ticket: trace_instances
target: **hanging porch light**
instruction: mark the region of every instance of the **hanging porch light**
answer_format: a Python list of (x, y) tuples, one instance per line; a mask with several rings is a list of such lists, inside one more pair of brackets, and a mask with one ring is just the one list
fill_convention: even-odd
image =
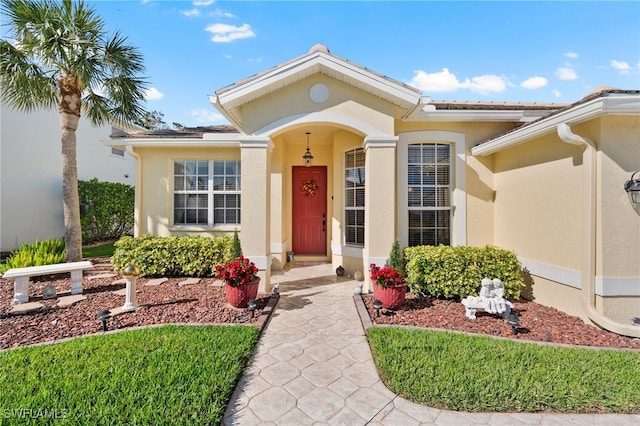
[(306, 132), (307, 138), (307, 146), (306, 151), (302, 158), (304, 159), (304, 163), (305, 167), (311, 167), (313, 157), (310, 151), (309, 144), (309, 140), (310, 132)]

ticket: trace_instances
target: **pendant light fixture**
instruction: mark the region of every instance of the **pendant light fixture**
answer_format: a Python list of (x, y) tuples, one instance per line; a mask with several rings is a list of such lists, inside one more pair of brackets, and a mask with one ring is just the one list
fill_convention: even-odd
[(307, 146), (306, 151), (302, 158), (304, 159), (304, 163), (305, 167), (311, 167), (312, 159), (314, 158), (311, 153), (310, 151), (309, 144), (309, 140), (310, 132), (306, 132), (307, 138)]

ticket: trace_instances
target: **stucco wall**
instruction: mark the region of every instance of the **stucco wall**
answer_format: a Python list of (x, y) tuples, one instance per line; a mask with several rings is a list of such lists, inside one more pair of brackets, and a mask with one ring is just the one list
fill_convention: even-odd
[(204, 226), (173, 226), (173, 194), (173, 161), (178, 160), (240, 160), (240, 148), (186, 148), (136, 148), (135, 152), (140, 156), (138, 188), (145, 188), (139, 192), (139, 204), (136, 210), (136, 236), (148, 234), (163, 236), (176, 235), (197, 235), (210, 236), (228, 233), (232, 233), (237, 227), (233, 226), (208, 227)]
[[(257, 99), (243, 106), (242, 110), (243, 128), (246, 133), (250, 134), (275, 123), (289, 120), (293, 117), (321, 111), (327, 115), (342, 116), (365, 123), (383, 133), (393, 134), (393, 111), (389, 104), (380, 99), (366, 94), (355, 88), (322, 75), (316, 75), (286, 87), (272, 94)], [(313, 84), (322, 83), (326, 85), (329, 91), (329, 95), (326, 101), (319, 103), (313, 102), (308, 94)]]
[(600, 127), (599, 185), (600, 199), (599, 221), (601, 238), (600, 253), (598, 257), (602, 259), (601, 274), (605, 277), (635, 277), (640, 280), (640, 226), (640, 207), (632, 204), (623, 188), (624, 182), (628, 180), (634, 171), (640, 170), (640, 116), (607, 116), (601, 120)]
[(494, 215), (494, 243), (499, 246), (513, 250), (521, 257), (543, 263), (579, 271), (581, 266), (582, 192), (583, 181), (582, 168), (582, 148), (561, 142), (557, 136), (551, 135), (544, 138), (497, 153), (494, 157), (494, 182), (495, 190)]
[[(64, 226), (62, 200), (62, 168), (59, 115), (56, 110), (21, 113), (1, 105), (0, 163), (0, 252), (14, 250), (22, 244), (53, 237), (60, 238), (64, 236)], [(77, 133), (77, 162), (79, 179), (88, 180), (95, 177), (102, 181), (118, 182), (135, 185), (135, 160), (127, 154), (123, 157), (111, 155), (111, 149), (100, 142), (109, 139), (112, 126), (92, 127), (86, 120), (81, 119)]]
[[(588, 179), (585, 146), (564, 143), (554, 134), (494, 154), (494, 181), (496, 190), (495, 213), (495, 244), (515, 251), (531, 272), (533, 281), (533, 295), (536, 301), (557, 307), (569, 313), (586, 318), (581, 306), (583, 281), (583, 253), (590, 249), (583, 244), (586, 225), (583, 220), (585, 186)], [(640, 146), (636, 137), (640, 129), (638, 116), (606, 116), (571, 127), (572, 132), (595, 143), (597, 147), (595, 172), (597, 185), (596, 204), (595, 290), (598, 309), (608, 318), (627, 324), (640, 315), (640, 267), (637, 260), (640, 249), (640, 208), (631, 204), (622, 186), (640, 162)]]

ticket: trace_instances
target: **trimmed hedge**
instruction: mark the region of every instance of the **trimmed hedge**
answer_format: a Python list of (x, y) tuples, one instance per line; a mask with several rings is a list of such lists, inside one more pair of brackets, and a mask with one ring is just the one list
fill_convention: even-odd
[(114, 244), (116, 249), (111, 259), (114, 270), (119, 271), (132, 263), (140, 268), (140, 276), (176, 276), (199, 277), (211, 277), (215, 275), (215, 266), (223, 263), (231, 258), (232, 248), (232, 238), (228, 236), (218, 237), (206, 237), (176, 236), (164, 237), (148, 235), (136, 238), (127, 236), (121, 238)]
[(78, 180), (78, 189), (80, 202), (82, 238), (84, 244), (97, 241), (112, 240), (131, 233), (134, 223), (134, 187), (123, 183), (107, 182), (102, 182), (95, 178), (88, 181)]
[(481, 286), (481, 279), (486, 278), (499, 278), (504, 283), (505, 298), (512, 300), (519, 299), (521, 289), (524, 285), (522, 266), (514, 252), (492, 246), (478, 247), (470, 247), (462, 246), (454, 247), (442, 246), (421, 246), (405, 248), (404, 254), (407, 279), (410, 291), (415, 294), (439, 298), (460, 300), (469, 295), (478, 296)]

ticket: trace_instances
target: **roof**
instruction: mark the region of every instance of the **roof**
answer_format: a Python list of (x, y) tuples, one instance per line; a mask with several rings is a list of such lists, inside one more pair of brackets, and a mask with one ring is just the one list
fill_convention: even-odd
[(214, 126), (209, 126), (187, 127), (176, 129), (164, 129), (152, 130), (144, 129), (133, 131), (125, 131), (121, 129), (113, 128), (110, 136), (112, 139), (125, 138), (140, 138), (179, 139), (185, 138), (192, 139), (198, 139), (202, 138), (204, 134), (219, 133), (237, 134), (239, 132), (233, 126), (227, 125), (218, 125)]
[(624, 90), (612, 88), (598, 88), (580, 100), (548, 115), (522, 125), (512, 130), (476, 145), (471, 151), (472, 155), (488, 155), (544, 135), (555, 132), (558, 124), (565, 123), (573, 125), (586, 121), (595, 117), (609, 114), (640, 115), (640, 90)]
[(421, 90), (395, 80), (338, 56), (331, 54), (326, 46), (317, 43), (308, 53), (302, 55), (216, 91), (214, 96), (210, 96), (211, 103), (231, 122), (235, 124), (238, 128), (242, 128), (242, 105), (315, 75), (322, 74), (375, 96), (391, 104), (395, 107), (398, 117), (404, 116), (415, 109), (422, 99)]

